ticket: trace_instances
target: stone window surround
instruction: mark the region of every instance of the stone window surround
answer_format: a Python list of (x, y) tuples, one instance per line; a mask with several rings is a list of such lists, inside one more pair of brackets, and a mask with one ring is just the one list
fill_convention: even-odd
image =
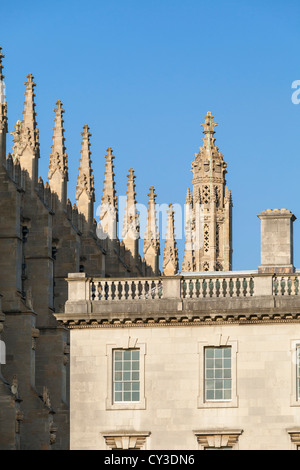
[[(117, 343), (111, 344), (106, 344), (107, 368), (107, 387), (106, 410), (125, 410), (146, 409), (145, 388), (145, 363), (146, 345), (143, 343), (139, 343), (137, 338), (128, 337), (123, 340), (121, 340)], [(113, 402), (113, 350), (118, 350), (123, 349), (139, 349), (140, 353), (140, 400), (137, 402)]]
[[(197, 403), (198, 408), (227, 408), (238, 407), (237, 384), (237, 355), (238, 349), (236, 340), (231, 340), (227, 337), (223, 338), (222, 335), (217, 335), (215, 341), (198, 341), (199, 367), (199, 393)], [(232, 349), (232, 396), (231, 400), (224, 400), (206, 401), (204, 396), (205, 392), (204, 385), (205, 387), (205, 347), (220, 347), (230, 346)]]
[(297, 396), (298, 387), (297, 384), (297, 371), (298, 363), (297, 354), (297, 350), (300, 346), (300, 339), (298, 340), (292, 340), (291, 342), (291, 346), (290, 350), (291, 354), (291, 368), (292, 366), (291, 375), (291, 387), (290, 406), (300, 406), (300, 397)]

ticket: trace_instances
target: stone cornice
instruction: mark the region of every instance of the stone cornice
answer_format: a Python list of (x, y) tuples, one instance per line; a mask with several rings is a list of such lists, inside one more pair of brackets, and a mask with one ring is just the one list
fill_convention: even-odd
[(56, 319), (65, 326), (71, 329), (82, 328), (140, 327), (199, 326), (233, 325), (283, 323), (300, 323), (300, 301), (293, 299), (280, 299), (270, 296), (270, 298), (252, 299), (246, 299), (242, 302), (232, 298), (230, 304), (221, 308), (220, 303), (214, 306), (219, 308), (208, 308), (212, 301), (198, 300), (181, 301), (173, 300), (142, 300), (126, 302), (112, 302), (66, 302), (66, 312), (55, 314)]

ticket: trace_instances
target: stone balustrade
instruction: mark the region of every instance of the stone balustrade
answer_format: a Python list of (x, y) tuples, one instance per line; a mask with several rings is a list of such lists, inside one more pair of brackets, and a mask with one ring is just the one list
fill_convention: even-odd
[(71, 328), (83, 328), (122, 324), (126, 325), (165, 324), (191, 324), (215, 322), (238, 322), (293, 321), (300, 322), (300, 298), (299, 283), (300, 271), (288, 274), (280, 273), (262, 273), (258, 271), (233, 271), (231, 272), (217, 272), (182, 274), (175, 276), (166, 276), (147, 278), (106, 278), (90, 277), (83, 273), (71, 273), (68, 277), (68, 299), (65, 305), (65, 311), (55, 314), (56, 319)]
[(189, 276), (183, 275), (169, 277), (147, 278), (102, 278), (88, 277), (83, 273), (73, 273), (68, 275), (69, 291), (68, 301), (74, 301), (87, 300), (95, 302), (115, 301), (115, 302), (170, 299), (193, 299), (242, 298), (262, 296), (300, 296), (299, 285), (300, 274), (294, 273), (289, 275), (267, 274), (262, 274), (255, 271), (251, 272), (236, 272), (201, 273)]

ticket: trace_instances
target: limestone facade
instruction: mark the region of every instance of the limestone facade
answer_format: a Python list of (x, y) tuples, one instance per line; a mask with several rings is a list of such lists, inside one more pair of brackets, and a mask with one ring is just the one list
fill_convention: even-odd
[[(300, 445), (300, 272), (291, 264), (293, 247), (293, 223), (295, 216), (288, 210), (263, 211), (259, 216), (262, 221), (262, 261), (258, 270), (190, 273), (152, 278), (136, 278), (129, 282), (120, 278), (92, 278), (83, 273), (68, 274), (69, 291), (64, 313), (55, 315), (61, 324), (69, 328), (71, 336), (71, 407), (70, 411), (71, 433), (70, 448), (86, 450), (142, 449), (147, 450), (188, 450), (193, 451), (211, 449), (252, 450), (298, 450)], [(263, 270), (265, 253), (265, 229), (269, 237), (268, 223), (277, 227), (272, 233), (272, 243), (268, 244), (267, 270)]]

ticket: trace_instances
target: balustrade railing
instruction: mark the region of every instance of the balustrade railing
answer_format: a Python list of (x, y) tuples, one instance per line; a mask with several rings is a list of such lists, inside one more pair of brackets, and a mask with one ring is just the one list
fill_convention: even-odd
[(273, 295), (276, 296), (292, 296), (299, 295), (299, 277), (296, 275), (285, 275), (279, 276), (281, 275), (275, 275), (273, 279)]
[(155, 299), (160, 299), (162, 296), (162, 284), (160, 279), (141, 279), (137, 280), (133, 279), (121, 280), (93, 279), (90, 283), (90, 299), (95, 301), (96, 300), (102, 301), (109, 300), (117, 300), (121, 301), (128, 300)]
[(205, 276), (207, 277), (188, 278), (182, 280), (182, 298), (216, 298), (221, 297), (225, 298), (234, 297), (250, 297), (254, 295), (254, 279), (252, 276), (248, 277), (211, 277)]
[(131, 278), (125, 279), (93, 278), (87, 279), (88, 285), (88, 289), (87, 294), (89, 299), (93, 301), (115, 301), (138, 300), (158, 300), (166, 298), (193, 299), (226, 298), (244, 298), (270, 295), (275, 296), (295, 296), (300, 295), (300, 275), (294, 274), (287, 275), (271, 274), (266, 276), (262, 276), (258, 273), (244, 274), (232, 272), (218, 275), (203, 274), (194, 276), (179, 276), (171, 279), (162, 277), (158, 278)]

